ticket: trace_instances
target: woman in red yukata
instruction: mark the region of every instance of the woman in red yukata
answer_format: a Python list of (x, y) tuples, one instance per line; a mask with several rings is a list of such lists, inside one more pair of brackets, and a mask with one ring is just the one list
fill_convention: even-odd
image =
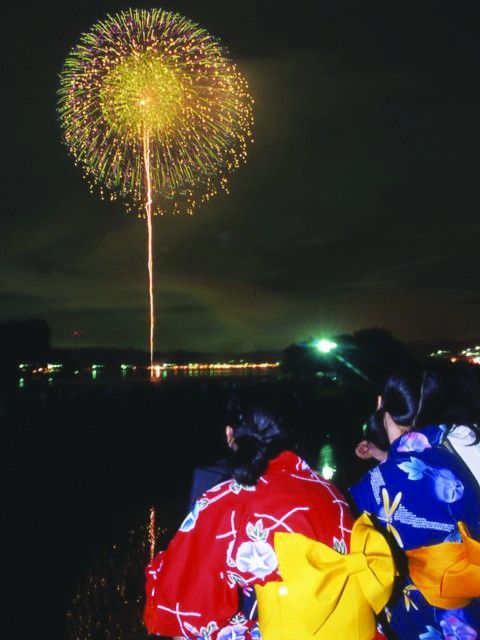
[(366, 516), (354, 524), (344, 497), (331, 483), (317, 475), (292, 449), (292, 410), (285, 395), (273, 388), (261, 386), (245, 389), (231, 404), (231, 418), (226, 429), (227, 442), (232, 451), (232, 479), (217, 485), (198, 500), (165, 551), (159, 553), (147, 568), (145, 623), (150, 634), (170, 637), (203, 640), (366, 640), (384, 637), (377, 630), (374, 613), (380, 611), (390, 597), (394, 576), (394, 567), (387, 544)]

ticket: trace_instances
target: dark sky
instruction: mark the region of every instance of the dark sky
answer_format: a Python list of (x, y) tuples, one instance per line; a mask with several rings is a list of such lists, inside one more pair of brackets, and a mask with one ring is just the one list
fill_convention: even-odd
[[(157, 306), (159, 318), (158, 344), (159, 349), (240, 350), (283, 347), (306, 336), (349, 331), (368, 326), (386, 326), (401, 338), (411, 340), (439, 338), (461, 339), (480, 335), (479, 179), (480, 107), (480, 9), (474, 0), (446, 0), (405, 2), (324, 0), (287, 2), (204, 0), (161, 3), (197, 21), (224, 42), (248, 78), (256, 103), (255, 141), (247, 165), (231, 177), (230, 192), (197, 209), (195, 216), (156, 219)], [(150, 6), (140, 2), (95, 2), (17, 4), (3, 22), (9, 26), (3, 64), (7, 116), (5, 120), (3, 207), (0, 223), (0, 320), (40, 316), (49, 321), (56, 346), (72, 345), (74, 327), (83, 330), (80, 345), (143, 347), (146, 342), (145, 224), (115, 204), (105, 203), (93, 195), (61, 143), (56, 111), (56, 90), (62, 63), (70, 48), (95, 21), (121, 8)]]

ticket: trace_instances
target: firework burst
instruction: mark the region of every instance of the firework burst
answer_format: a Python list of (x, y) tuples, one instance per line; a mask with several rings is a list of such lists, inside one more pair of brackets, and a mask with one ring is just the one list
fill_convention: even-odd
[(147, 219), (149, 236), (148, 255), (151, 328), (150, 350), (153, 363), (153, 292), (152, 215), (169, 211), (192, 213), (196, 204), (207, 200), (221, 189), (226, 190), (227, 176), (246, 160), (248, 142), (252, 139), (253, 105), (246, 81), (218, 42), (202, 28), (177, 14), (155, 9), (126, 11), (99, 22), (86, 34), (68, 56), (61, 74), (59, 94), (59, 112), (65, 140), (77, 164), (81, 165), (89, 182), (112, 198), (121, 197), (127, 207)]
[(144, 158), (145, 140), (148, 136), (153, 214), (171, 211), (192, 211), (196, 202), (207, 199), (226, 184), (227, 175), (245, 161), (248, 143), (252, 137), (252, 100), (245, 80), (217, 41), (203, 29), (177, 14), (156, 9), (123, 12), (98, 23), (87, 33), (66, 60), (61, 76), (59, 95), (59, 110), (65, 141), (75, 159), (91, 182), (109, 191), (112, 197), (121, 196), (129, 207), (142, 214), (148, 198)]

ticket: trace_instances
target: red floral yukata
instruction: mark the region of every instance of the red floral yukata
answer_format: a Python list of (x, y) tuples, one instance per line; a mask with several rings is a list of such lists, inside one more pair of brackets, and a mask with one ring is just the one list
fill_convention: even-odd
[(147, 569), (145, 622), (149, 633), (167, 636), (178, 636), (198, 640), (257, 640), (261, 638), (255, 618), (255, 603), (252, 610), (240, 611), (239, 592), (250, 596), (254, 586), (280, 580), (277, 558), (273, 546), (273, 536), (276, 531), (298, 533), (321, 542), (343, 553), (348, 552), (352, 519), (343, 496), (332, 484), (320, 477), (300, 458), (292, 452), (286, 451), (270, 462), (267, 470), (254, 486), (243, 486), (232, 480), (221, 483), (203, 495), (183, 523), (166, 550), (159, 553)]

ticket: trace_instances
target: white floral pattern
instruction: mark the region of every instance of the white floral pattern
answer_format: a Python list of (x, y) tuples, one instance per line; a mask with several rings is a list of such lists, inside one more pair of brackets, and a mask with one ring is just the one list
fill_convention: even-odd
[(464, 485), (449, 469), (441, 469), (437, 471), (434, 481), (436, 494), (439, 499), (447, 503), (452, 503), (462, 498), (464, 491)]
[(400, 443), (397, 449), (398, 452), (421, 452), (431, 447), (427, 437), (421, 433), (412, 431), (402, 436)]
[(241, 572), (249, 573), (262, 580), (274, 571), (278, 566), (278, 560), (272, 546), (266, 542), (260, 540), (253, 542), (251, 541), (242, 543), (239, 547), (236, 556), (236, 565)]
[(185, 533), (190, 532), (195, 526), (200, 512), (208, 506), (209, 502), (207, 499), (203, 498), (196, 502), (193, 509), (187, 516), (182, 523), (179, 530)]
[(440, 625), (442, 629), (445, 640), (477, 640), (477, 632), (459, 616), (455, 610), (448, 610), (440, 622)]
[(231, 626), (227, 626), (220, 630), (217, 636), (217, 640), (245, 640), (248, 631), (248, 627), (241, 625), (233, 625)]

